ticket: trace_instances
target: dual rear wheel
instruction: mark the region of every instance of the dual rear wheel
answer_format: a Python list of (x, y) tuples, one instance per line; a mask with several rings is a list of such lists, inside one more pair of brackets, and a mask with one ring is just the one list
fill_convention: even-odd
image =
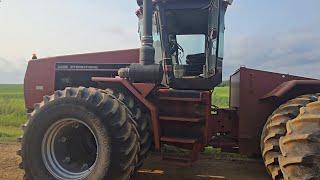
[(30, 114), (28, 122), (23, 126), (24, 132), (22, 139), (22, 149), (18, 152), (22, 157), (22, 162), (20, 166), (25, 170), (25, 179), (59, 179), (63, 180), (86, 179), (96, 179), (125, 180), (130, 178), (143, 160), (141, 156), (141, 127), (137, 122), (137, 118), (131, 111), (132, 108), (128, 108), (127, 105), (114, 95), (98, 89), (81, 87), (79, 88), (67, 88), (61, 91), (56, 91), (52, 96), (45, 96), (43, 100), (40, 104), (36, 104), (34, 111)]
[(320, 179), (320, 98), (320, 94), (312, 94), (308, 95), (302, 95), (285, 103), (278, 108), (273, 113), (268, 119), (263, 130), (261, 140), (261, 150), (265, 165), (272, 178), (276, 180), (280, 179), (293, 180), (303, 180)]

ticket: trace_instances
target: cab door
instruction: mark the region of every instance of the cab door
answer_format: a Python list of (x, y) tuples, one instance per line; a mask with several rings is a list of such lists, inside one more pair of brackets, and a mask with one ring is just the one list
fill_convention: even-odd
[(213, 1), (210, 8), (209, 7), (208, 24), (208, 40), (206, 56), (207, 56), (206, 65), (206, 71), (205, 76), (207, 77), (211, 77), (217, 74), (222, 73), (222, 62), (224, 54), (224, 31), (225, 29), (224, 18), (226, 10), (226, 6), (223, 2), (223, 0), (217, 0)]

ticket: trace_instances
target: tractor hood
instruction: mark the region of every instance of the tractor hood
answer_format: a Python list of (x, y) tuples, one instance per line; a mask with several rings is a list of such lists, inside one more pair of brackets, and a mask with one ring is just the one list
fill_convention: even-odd
[(73, 63), (71, 62), (80, 63), (115, 63), (124, 64), (137, 63), (139, 60), (139, 49), (128, 49), (124, 50), (119, 50), (111, 51), (99, 52), (89, 53), (77, 54), (67, 55), (57, 56), (51, 57), (39, 58), (35, 60), (31, 60), (30, 62), (36, 62), (34, 63), (41, 62), (50, 62), (54, 63), (61, 62), (66, 62)]

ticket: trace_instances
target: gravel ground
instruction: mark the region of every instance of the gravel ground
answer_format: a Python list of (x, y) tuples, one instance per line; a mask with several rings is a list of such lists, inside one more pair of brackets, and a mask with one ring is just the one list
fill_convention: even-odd
[[(134, 179), (137, 180), (219, 180), (223, 179), (234, 180), (271, 180), (265, 171), (264, 164), (263, 166), (262, 162), (256, 161), (242, 161), (220, 160), (214, 159), (207, 156), (201, 157), (200, 161), (192, 167), (184, 168), (175, 166), (161, 160), (160, 156), (156, 155), (151, 155), (146, 161), (144, 166), (138, 173)], [(22, 170), (18, 169), (18, 165), (20, 161), (20, 157), (16, 155), (16, 152), (19, 147), (18, 143), (0, 143), (0, 179), (7, 180), (17, 180), (22, 179), (23, 174)]]

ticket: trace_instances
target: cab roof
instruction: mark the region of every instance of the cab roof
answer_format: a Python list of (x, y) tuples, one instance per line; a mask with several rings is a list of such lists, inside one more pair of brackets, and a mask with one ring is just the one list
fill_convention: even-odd
[[(168, 4), (177, 4), (177, 3), (181, 5), (181, 2), (183, 7), (183, 4), (187, 4), (192, 3), (194, 5), (201, 5), (199, 6), (210, 3), (213, 0), (153, 0), (151, 1), (155, 4), (161, 3)], [(143, 0), (137, 0), (137, 4), (140, 6), (142, 6), (143, 2)]]

